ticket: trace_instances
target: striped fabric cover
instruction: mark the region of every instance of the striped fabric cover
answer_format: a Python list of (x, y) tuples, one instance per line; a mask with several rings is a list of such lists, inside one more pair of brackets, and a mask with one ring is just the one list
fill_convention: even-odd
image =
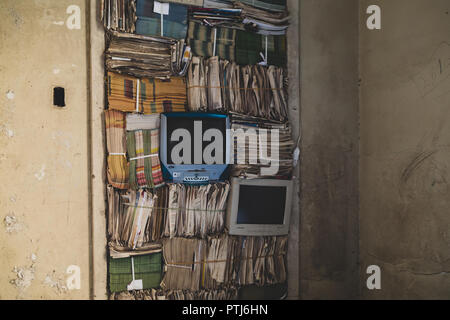
[(106, 110), (105, 114), (106, 138), (108, 154), (107, 161), (108, 165), (107, 176), (109, 184), (118, 189), (126, 189), (129, 187), (128, 183), (129, 169), (127, 159), (125, 154), (126, 150), (125, 131), (125, 113), (115, 110)]
[[(129, 169), (130, 175), (129, 180), (130, 188), (135, 189), (142, 187), (147, 187), (152, 188), (160, 185), (163, 183), (162, 172), (159, 157), (159, 129), (154, 129), (150, 130), (145, 130), (127, 131), (127, 149), (130, 161)], [(134, 161), (133, 158), (139, 158)]]
[[(194, 56), (198, 56), (209, 57), (213, 56), (214, 38), (214, 29), (203, 25), (201, 23), (191, 20), (188, 25), (188, 30), (187, 43), (190, 47)], [(235, 49), (236, 29), (217, 27), (216, 40), (216, 55), (223, 59), (234, 61), (235, 59)]]
[(108, 102), (108, 108), (128, 112), (139, 112), (147, 114), (166, 112), (184, 112), (187, 108), (187, 96), (186, 81), (184, 77), (173, 77), (169, 80), (151, 79), (139, 79), (139, 102), (136, 101), (136, 96), (138, 89), (138, 79), (134, 77), (110, 72), (108, 72), (107, 80)]

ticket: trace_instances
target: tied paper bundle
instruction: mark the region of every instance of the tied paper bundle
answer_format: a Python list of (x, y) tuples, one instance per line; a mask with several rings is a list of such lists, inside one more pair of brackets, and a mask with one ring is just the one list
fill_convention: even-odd
[(228, 287), (223, 289), (213, 290), (201, 290), (197, 291), (183, 290), (170, 290), (168, 291), (152, 289), (112, 293), (110, 296), (110, 300), (238, 300), (238, 289), (235, 287)]
[(208, 239), (205, 262), (205, 265), (203, 269), (204, 273), (202, 277), (202, 287), (205, 288), (214, 289), (230, 285), (233, 280), (233, 267), (232, 263), (237, 249), (233, 247), (236, 243), (232, 241), (232, 238), (225, 234), (217, 237), (209, 237)]
[[(156, 253), (152, 254), (142, 255), (123, 258), (109, 258), (109, 288), (111, 292), (122, 292), (131, 289), (147, 289), (159, 287), (161, 281), (162, 267), (162, 257), (161, 253)], [(140, 284), (138, 288), (135, 287), (134, 280), (141, 282), (142, 286)], [(127, 287), (131, 284), (132, 288)]]
[(108, 72), (107, 80), (108, 102), (108, 108), (128, 112), (134, 112), (148, 114), (166, 112), (182, 112), (186, 111), (187, 101), (186, 80), (182, 77), (175, 77), (165, 80), (149, 78), (139, 79), (131, 76), (123, 75), (111, 72)]
[(213, 28), (204, 25), (196, 21), (190, 20), (188, 26), (187, 43), (190, 47), (194, 56), (201, 56), (205, 57), (218, 56), (223, 59), (234, 61), (235, 59), (235, 42), (237, 30), (229, 28), (217, 27)]
[(262, 35), (246, 31), (238, 30), (236, 33), (236, 40), (235, 61), (240, 65), (252, 65), (260, 63), (266, 65), (272, 65), (280, 67), (285, 67), (287, 63), (287, 52), (286, 35)]
[(287, 244), (287, 236), (274, 237), (232, 237), (233, 247), (237, 249), (234, 255), (234, 259), (232, 263), (233, 275), (235, 283), (239, 285), (249, 285), (254, 284), (262, 286), (271, 284), (284, 283), (287, 278), (287, 271), (285, 262), (286, 258)]
[(171, 38), (147, 36), (123, 33), (113, 32), (110, 36), (109, 44), (105, 53), (105, 61), (107, 70), (126, 74), (137, 77), (160, 78), (168, 78), (171, 76), (184, 76), (190, 61), (190, 48), (185, 46), (184, 41), (177, 41)]
[(208, 59), (204, 59), (201, 57), (194, 57), (188, 71), (188, 83), (189, 109), (192, 111), (200, 111), (198, 110), (207, 111), (221, 111), (224, 107), (222, 100), (221, 84), (219, 75), (220, 69), (219, 58), (216, 56)]
[(273, 177), (277, 177), (290, 178), (292, 174), (294, 165), (293, 155), (294, 147), (290, 126), (286, 123), (279, 123), (263, 119), (249, 117), (233, 114), (232, 117), (233, 150), (234, 154), (232, 158), (234, 162), (231, 172), (231, 176), (237, 176), (250, 178)]
[(193, 186), (181, 184), (169, 184), (169, 193), (165, 225), (164, 236), (172, 238), (177, 237), (194, 237), (204, 238), (208, 235), (217, 234), (223, 232), (225, 219), (226, 203), (230, 187), (228, 183), (217, 183), (199, 186)]
[(193, 57), (188, 73), (188, 85), (189, 107), (190, 111), (207, 110), (215, 111), (223, 109), (232, 112), (279, 121), (286, 121), (288, 116), (287, 111), (287, 105), (286, 80), (283, 69), (273, 66), (266, 67), (258, 65), (248, 66), (239, 66), (235, 63), (213, 57), (206, 59), (199, 57)]
[(142, 35), (161, 36), (185, 40), (187, 32), (187, 19), (188, 13), (187, 6), (175, 3), (165, 3), (162, 5), (167, 7), (167, 12), (164, 12), (163, 8), (159, 5), (158, 1), (148, 0), (137, 0), (137, 4), (136, 13), (137, 17), (136, 26), (136, 33)]
[(158, 114), (145, 115), (135, 114), (127, 114), (127, 148), (130, 163), (129, 166), (130, 169), (129, 184), (132, 189), (136, 189), (145, 187), (152, 188), (159, 186), (163, 183), (161, 167), (159, 157), (159, 128), (160, 122)]
[(206, 246), (206, 241), (198, 239), (176, 238), (171, 239), (163, 239), (163, 254), (166, 270), (164, 277), (161, 283), (161, 288), (168, 290), (199, 290), (202, 271), (202, 262), (204, 258)]
[(101, 0), (101, 9), (100, 7), (101, 20), (104, 26), (107, 30), (118, 31), (123, 32), (134, 33), (135, 29), (136, 13), (136, 7), (135, 0)]
[(129, 165), (126, 156), (125, 123), (125, 113), (114, 110), (106, 110), (105, 113), (106, 138), (108, 155), (107, 160), (107, 175), (109, 184), (119, 189), (128, 189)]
[(129, 170), (129, 184), (131, 189), (145, 188), (143, 187), (152, 188), (157, 187), (163, 183), (161, 167), (159, 157), (159, 129), (153, 129), (149, 130), (143, 130), (127, 131), (127, 151), (130, 158)]
[(203, 3), (203, 7), (208, 8), (233, 8), (233, 0), (204, 0)]
[(159, 252), (162, 246), (155, 242), (161, 239), (164, 224), (165, 210), (162, 209), (167, 202), (168, 190), (164, 187), (156, 189), (153, 194), (147, 191), (119, 191), (109, 186), (107, 189), (108, 195), (108, 234), (110, 251), (110, 255), (115, 258), (131, 256), (146, 253)]
[(135, 191), (128, 190), (127, 192), (115, 190), (112, 187), (108, 187), (108, 232), (110, 255), (115, 258), (121, 258), (161, 251), (161, 245), (154, 242), (161, 238), (162, 223), (164, 217), (159, 210), (155, 210), (161, 203), (161, 201), (166, 201), (165, 195), (168, 193), (163, 190), (157, 191), (153, 194), (145, 190)]
[(289, 21), (288, 13), (286, 11), (274, 12), (256, 8), (238, 1), (234, 2), (234, 8), (242, 10), (243, 23), (247, 25), (249, 24), (255, 27), (257, 33), (265, 35), (285, 35), (288, 27)]
[(219, 26), (223, 27), (232, 28), (242, 28), (241, 9), (225, 8), (217, 8), (195, 7), (189, 7), (189, 17), (194, 20), (201, 21), (207, 25), (213, 27)]
[[(239, 1), (255, 8), (261, 9), (264, 10), (278, 12), (282, 12), (286, 11), (286, 0), (241, 0)], [(234, 0), (233, 3), (235, 2)]]

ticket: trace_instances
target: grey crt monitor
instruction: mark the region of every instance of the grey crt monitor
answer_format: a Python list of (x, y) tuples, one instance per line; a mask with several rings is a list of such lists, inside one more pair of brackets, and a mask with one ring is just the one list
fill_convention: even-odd
[(250, 179), (232, 178), (231, 183), (231, 191), (228, 199), (227, 214), (227, 227), (230, 235), (255, 236), (267, 236), (284, 235), (288, 234), (292, 200), (293, 184), (292, 180), (260, 179)]

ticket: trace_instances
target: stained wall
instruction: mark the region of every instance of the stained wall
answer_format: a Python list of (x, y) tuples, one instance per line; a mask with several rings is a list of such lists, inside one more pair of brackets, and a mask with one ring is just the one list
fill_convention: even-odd
[[(361, 1), (360, 48), (361, 87), (360, 96), (360, 123), (361, 130), (360, 153), (360, 225), (361, 297), (368, 299), (450, 299), (450, 188), (448, 183), (450, 179), (449, 163), (450, 117), (450, 2), (445, 0), (391, 0), (372, 1)], [(381, 30), (368, 31), (365, 20), (368, 16), (365, 11), (369, 4), (378, 4), (381, 9)], [(368, 290), (366, 286), (366, 268), (370, 265), (378, 265), (381, 269), (381, 290)]]
[[(1, 182), (0, 187), (0, 299), (7, 299), (63, 299), (88, 298), (90, 289), (90, 235), (88, 157), (88, 106), (85, 1), (78, 0), (40, 1), (16, 0), (5, 0), (0, 3), (0, 171)], [(66, 23), (70, 15), (65, 10), (73, 4), (80, 10), (80, 29), (69, 29)], [(56, 85), (65, 88), (65, 107), (61, 108), (53, 106), (53, 89)], [(79, 289), (69, 290), (66, 283), (69, 266), (79, 271)]]

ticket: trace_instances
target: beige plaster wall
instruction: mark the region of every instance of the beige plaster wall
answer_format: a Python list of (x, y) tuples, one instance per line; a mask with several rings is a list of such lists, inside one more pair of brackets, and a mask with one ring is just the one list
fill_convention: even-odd
[[(0, 299), (24, 298), (29, 299), (69, 299), (89, 297), (89, 255), (88, 160), (86, 39), (85, 2), (80, 0), (39, 1), (17, 0), (2, 0), (0, 4), (0, 131), (0, 271)], [(65, 12), (69, 5), (78, 5), (81, 11), (81, 28), (71, 30), (65, 25), (69, 15)], [(66, 287), (67, 268), (72, 265), (78, 266), (80, 270), (80, 289), (70, 290)], [(52, 89), (56, 85), (66, 89), (66, 108), (57, 108), (52, 105)]]

